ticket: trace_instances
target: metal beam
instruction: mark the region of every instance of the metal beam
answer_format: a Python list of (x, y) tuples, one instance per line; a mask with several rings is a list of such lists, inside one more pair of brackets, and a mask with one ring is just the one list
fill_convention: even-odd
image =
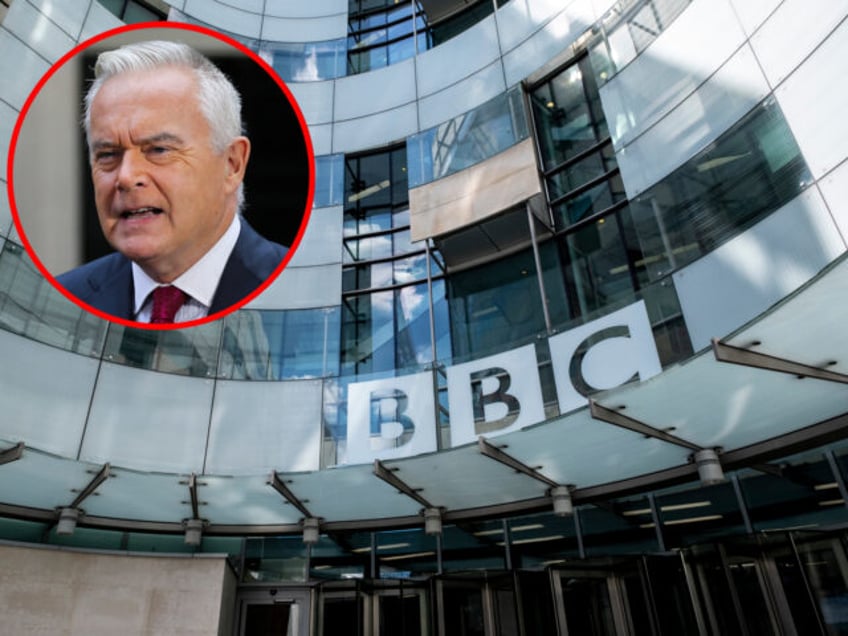
[(68, 507), (71, 508), (78, 508), (86, 498), (93, 494), (98, 487), (109, 477), (110, 471), (110, 464), (106, 463), (89, 483), (87, 486), (80, 491), (75, 499)]
[(703, 450), (701, 447), (693, 443), (634, 419), (619, 412), (600, 405), (593, 400), (590, 400), (590, 413), (593, 418), (611, 424), (654, 438), (695, 451)]
[(272, 471), (267, 480), (267, 484), (269, 485), (280, 494), (306, 518), (312, 518), (315, 516), (304, 506), (304, 501), (302, 501), (291, 491), (281, 479), (276, 471)]
[[(794, 375), (802, 378), (806, 377), (840, 383), (848, 384), (848, 375), (828, 370), (822, 367), (813, 366), (758, 352), (747, 349), (737, 347), (721, 342), (717, 339), (712, 339), (712, 346), (716, 361), (723, 362)], [(826, 364), (835, 364), (835, 360)]]
[(379, 460), (375, 460), (374, 465), (374, 474), (379, 478), (420, 504), (425, 508), (436, 508), (429, 501), (419, 494), (419, 490), (408, 485), (395, 474), (396, 468), (390, 468), (385, 465)]
[(197, 478), (195, 473), (192, 473), (189, 477), (188, 484), (190, 496), (190, 502), (192, 510), (192, 519), (200, 519), (199, 510), (199, 501), (197, 489)]
[(478, 437), (478, 447), (481, 453), (485, 456), (501, 463), (511, 468), (517, 472), (526, 475), (551, 487), (558, 487), (562, 485), (538, 472), (538, 470), (527, 465), (502, 450), (506, 445), (501, 446), (500, 448), (494, 445), (482, 436)]
[(21, 458), (25, 446), (24, 442), (21, 442), (10, 448), (0, 451), (0, 465), (1, 465), (15, 461)]

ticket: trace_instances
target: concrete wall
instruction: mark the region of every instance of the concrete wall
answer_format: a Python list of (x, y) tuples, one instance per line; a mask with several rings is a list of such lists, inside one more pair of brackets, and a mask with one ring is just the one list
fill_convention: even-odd
[(136, 556), (0, 545), (0, 634), (97, 636), (101, 635), (210, 636), (229, 634), (231, 630), (234, 577), (223, 556)]

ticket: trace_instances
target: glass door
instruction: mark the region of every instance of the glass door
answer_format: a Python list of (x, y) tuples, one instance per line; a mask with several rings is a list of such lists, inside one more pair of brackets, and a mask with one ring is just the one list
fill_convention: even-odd
[(235, 633), (239, 636), (310, 636), (310, 592), (306, 590), (290, 590), (271, 588), (267, 589), (244, 590), (239, 593), (236, 622), (237, 628)]

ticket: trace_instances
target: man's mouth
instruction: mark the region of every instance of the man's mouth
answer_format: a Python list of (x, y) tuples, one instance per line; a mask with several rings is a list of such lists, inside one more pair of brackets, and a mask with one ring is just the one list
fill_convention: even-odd
[(139, 217), (147, 215), (156, 215), (160, 214), (164, 211), (159, 208), (146, 206), (148, 207), (140, 207), (123, 211), (119, 216), (123, 219), (127, 219)]

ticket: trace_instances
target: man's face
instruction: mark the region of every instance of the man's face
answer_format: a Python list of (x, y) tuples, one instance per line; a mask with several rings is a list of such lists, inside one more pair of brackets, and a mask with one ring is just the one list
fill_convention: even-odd
[(240, 136), (219, 154), (212, 148), (210, 128), (200, 109), (196, 79), (189, 70), (177, 68), (162, 68), (157, 70), (130, 72), (114, 76), (105, 82), (92, 103), (90, 117), (91, 168), (98, 216), (104, 235), (112, 247), (140, 265), (149, 275), (160, 282), (170, 282), (185, 271), (210, 249), (228, 227), (236, 211), (238, 186), (242, 181), (249, 153), (249, 142)]

